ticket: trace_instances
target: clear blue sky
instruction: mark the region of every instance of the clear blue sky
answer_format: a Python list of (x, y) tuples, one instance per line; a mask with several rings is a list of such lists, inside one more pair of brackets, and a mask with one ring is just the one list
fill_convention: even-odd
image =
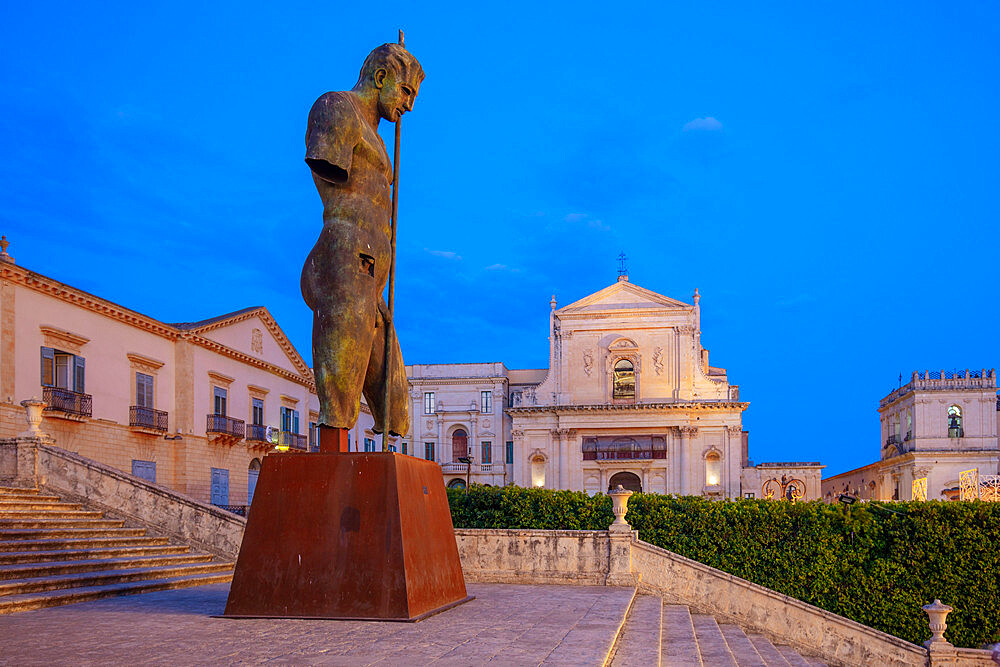
[(745, 415), (754, 460), (823, 460), (830, 475), (872, 461), (879, 455), (878, 400), (914, 369), (1000, 366), (998, 277), (998, 64), (1000, 13), (995, 3), (659, 3), (657, 7), (607, 3), (399, 3), (56, 3), (12, 3), (0, 24), (0, 223), (18, 263), (165, 321), (197, 320), (252, 305), (266, 305), (305, 356), (309, 357), (311, 317), (299, 294), (299, 270), (321, 226), (321, 205), (303, 160), (305, 119), (312, 101), (322, 93), (352, 87), (365, 54), (404, 27), (408, 46), (428, 72), (414, 111), (404, 120), (396, 319), (407, 363), (502, 361), (512, 368), (546, 366), (549, 295), (565, 305), (615, 281), (617, 253), (626, 251), (633, 283), (687, 301), (697, 286), (703, 296), (703, 343), (752, 405)]

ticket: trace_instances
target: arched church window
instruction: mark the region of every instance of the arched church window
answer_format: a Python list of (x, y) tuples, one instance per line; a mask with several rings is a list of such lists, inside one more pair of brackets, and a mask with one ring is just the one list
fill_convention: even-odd
[(635, 400), (635, 372), (633, 363), (629, 360), (625, 359), (621, 359), (615, 363), (613, 373), (613, 399), (620, 400)]
[(721, 476), (721, 457), (719, 453), (712, 451), (705, 457), (706, 465), (706, 486), (716, 486), (720, 484)]
[(531, 476), (532, 486), (540, 488), (545, 486), (545, 459), (540, 456), (536, 456), (531, 461)]
[(452, 436), (452, 462), (458, 462), (459, 457), (468, 457), (470, 454), (468, 446), (468, 439), (467, 432), (463, 429), (460, 428), (455, 430)]
[(947, 409), (948, 431), (948, 437), (954, 438), (963, 437), (962, 411), (960, 407), (956, 405), (952, 405)]
[(906, 413), (906, 429), (905, 440), (909, 440), (912, 439), (912, 412), (908, 409)]
[(461, 490), (466, 488), (466, 483), (464, 479), (456, 478), (451, 480), (448, 484), (448, 488), (457, 489)]

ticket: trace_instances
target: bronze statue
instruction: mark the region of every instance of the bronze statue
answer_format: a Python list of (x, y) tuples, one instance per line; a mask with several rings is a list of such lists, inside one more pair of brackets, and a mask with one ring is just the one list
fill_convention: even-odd
[(328, 92), (317, 100), (310, 111), (306, 139), (306, 159), (324, 206), (324, 227), (302, 270), (301, 287), (306, 304), (313, 310), (313, 365), (320, 405), (319, 426), (347, 430), (357, 421), (362, 392), (373, 412), (376, 430), (402, 436), (409, 430), (408, 387), (401, 352), (383, 292), (389, 280), (394, 248), (393, 166), (377, 129), (381, 118), (397, 124), (397, 150), (399, 118), (412, 107), (425, 73), (416, 59), (400, 44), (385, 44), (372, 51), (363, 64), (358, 81), (351, 91)]

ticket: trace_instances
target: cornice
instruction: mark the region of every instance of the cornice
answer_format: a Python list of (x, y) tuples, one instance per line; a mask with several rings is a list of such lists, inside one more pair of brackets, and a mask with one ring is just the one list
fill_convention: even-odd
[(235, 378), (219, 373), (215, 371), (208, 371), (207, 373), (210, 379), (214, 382), (219, 384), (228, 386), (232, 384), (235, 380)]
[(196, 345), (246, 364), (251, 365), (304, 386), (309, 389), (311, 393), (316, 393), (315, 383), (311, 377), (304, 377), (293, 372), (229, 347), (210, 339), (194, 334), (190, 334), (184, 338)]
[(50, 325), (40, 325), (39, 328), (44, 337), (57, 340), (69, 347), (78, 349), (90, 341), (90, 338)]
[(300, 373), (304, 375), (311, 373), (311, 370), (265, 307), (262, 306), (253, 310), (236, 315), (232, 317), (207, 324), (203, 326), (190, 329), (192, 334), (201, 334), (255, 318), (259, 318), (291, 362)]
[(493, 382), (509, 382), (508, 378), (504, 376), (490, 376), (492, 377), (464, 378), (454, 378), (422, 377), (418, 378), (408, 377), (407, 380), (413, 386), (421, 386), (421, 383), (463, 385), (487, 384)]
[(156, 370), (164, 366), (165, 362), (138, 353), (130, 352), (125, 355), (132, 364), (149, 369)]
[(668, 314), (675, 314), (679, 311), (686, 312), (693, 312), (694, 306), (686, 306), (688, 307), (662, 308), (624, 309), (618, 309), (599, 311), (575, 312), (558, 312), (557, 315), (560, 320), (583, 319), (608, 319), (616, 317), (662, 317)]
[(686, 403), (646, 403), (622, 405), (606, 404), (584, 405), (532, 406), (527, 406), (506, 408), (504, 411), (512, 416), (539, 413), (570, 414), (590, 412), (650, 412), (661, 411), (670, 412), (705, 411), (744, 410), (749, 406), (748, 402), (690, 402)]
[(180, 337), (180, 332), (174, 328), (156, 320), (47, 277), (8, 263), (0, 263), (0, 278), (85, 309), (128, 324), (168, 339), (175, 340)]

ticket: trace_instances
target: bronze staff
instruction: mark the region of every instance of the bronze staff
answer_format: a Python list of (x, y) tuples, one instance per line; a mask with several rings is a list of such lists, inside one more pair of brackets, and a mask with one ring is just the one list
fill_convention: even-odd
[[(390, 242), (391, 248), (387, 294), (387, 313), (386, 332), (384, 350), (384, 368), (388, 368), (390, 363), (391, 345), (392, 336), (394, 332), (393, 320), (394, 310), (394, 276), (397, 222), (398, 214), (398, 191), (401, 126), (402, 114), (395, 123), (393, 167), (393, 181), (391, 201), (391, 225)], [(391, 401), (390, 384), (386, 373), (383, 383), (382, 452), (388, 452), (389, 417)], [(405, 48), (403, 29), (399, 29), (398, 42), (401, 47)], [(399, 434), (402, 438), (406, 434)]]

